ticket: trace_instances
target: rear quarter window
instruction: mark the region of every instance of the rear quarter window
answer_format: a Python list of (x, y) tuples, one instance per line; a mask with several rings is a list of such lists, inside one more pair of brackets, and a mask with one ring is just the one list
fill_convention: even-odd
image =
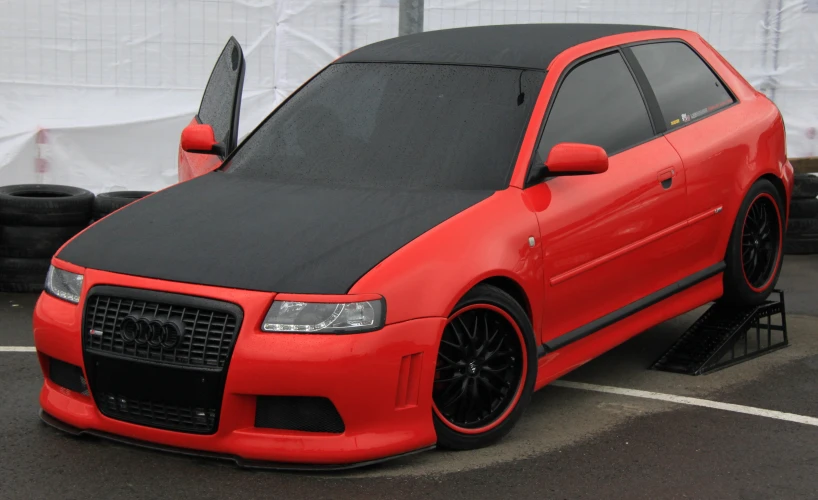
[(659, 104), (665, 123), (669, 130), (704, 117), (721, 108), (733, 103), (734, 99), (717, 76), (691, 48), (680, 42), (659, 42), (630, 47), (633, 53), (642, 68)]

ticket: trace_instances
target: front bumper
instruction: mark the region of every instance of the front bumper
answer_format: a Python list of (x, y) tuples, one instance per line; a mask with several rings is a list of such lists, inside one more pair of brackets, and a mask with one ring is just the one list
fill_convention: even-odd
[[(379, 331), (352, 335), (310, 335), (261, 333), (259, 326), (275, 294), (194, 285), (126, 276), (86, 269), (80, 305), (74, 305), (45, 294), (40, 297), (34, 312), (34, 338), (45, 379), (40, 396), (40, 405), (52, 423), (59, 421), (64, 428), (108, 437), (115, 436), (126, 442), (149, 443), (160, 447), (230, 458), (243, 465), (274, 461), (284, 468), (293, 468), (292, 464), (360, 465), (384, 458), (428, 448), (436, 443), (431, 407), (431, 393), (437, 347), (445, 322), (445, 318), (424, 318), (388, 325)], [(83, 304), (90, 288), (102, 284), (198, 296), (234, 303), (242, 308), (244, 317), (228, 368), (217, 432), (205, 435), (165, 430), (108, 418), (99, 411), (92, 396), (68, 390), (49, 380), (49, 357), (84, 368), (81, 334)], [(338, 434), (255, 428), (256, 399), (260, 396), (315, 396), (329, 398), (344, 421), (345, 431)], [(407, 358), (412, 360), (412, 370), (407, 370)]]
[(168, 446), (134, 439), (89, 429), (78, 429), (58, 420), (41, 409), (39, 415), (43, 422), (54, 428), (75, 436), (87, 435), (110, 440), (119, 443), (159, 451), (215, 460), (230, 461), (242, 468), (296, 471), (336, 471), (368, 466), (388, 460), (395, 459), (434, 449), (434, 445), (429, 447), (401, 454), (363, 462), (336, 464), (320, 464), (288, 463), (247, 460), (234, 455), (222, 454)]

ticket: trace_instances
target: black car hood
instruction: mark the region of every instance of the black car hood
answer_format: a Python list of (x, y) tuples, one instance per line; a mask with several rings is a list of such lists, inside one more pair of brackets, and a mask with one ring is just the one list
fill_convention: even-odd
[(215, 172), (155, 193), (150, 197), (132, 204), (103, 219), (78, 236), (58, 253), (60, 259), (83, 267), (150, 278), (241, 289), (298, 293), (345, 294), (359, 278), (388, 256), (426, 231), (491, 195), (494, 191), (417, 191), (367, 190), (313, 186), (284, 185), (220, 172)]

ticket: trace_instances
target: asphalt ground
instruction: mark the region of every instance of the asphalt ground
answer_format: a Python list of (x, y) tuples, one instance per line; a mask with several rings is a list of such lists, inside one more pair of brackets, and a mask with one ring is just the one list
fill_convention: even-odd
[[(551, 385), (535, 394), (530, 407), (513, 432), (494, 447), (468, 452), (433, 451), (345, 473), (313, 474), (242, 470), (228, 463), (148, 451), (92, 438), (73, 438), (44, 425), (37, 419), (37, 396), (42, 379), (33, 352), (0, 352), (0, 498), (173, 498), (184, 499), (235, 498), (437, 498), (444, 499), (515, 498), (642, 498), (761, 499), (818, 498), (818, 337), (818, 256), (787, 256), (779, 285), (785, 292), (791, 346), (724, 370), (696, 377), (647, 369), (706, 308), (699, 309), (653, 328), (566, 376), (563, 380), (697, 398), (794, 414), (813, 423), (800, 423), (718, 409)], [(0, 293), (0, 346), (31, 346), (30, 318), (36, 296)]]

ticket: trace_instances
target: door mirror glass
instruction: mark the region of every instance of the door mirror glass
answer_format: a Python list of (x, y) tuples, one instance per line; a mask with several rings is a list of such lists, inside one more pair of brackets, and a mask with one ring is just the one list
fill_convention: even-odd
[(598, 174), (608, 171), (608, 157), (604, 149), (599, 146), (586, 144), (562, 142), (553, 146), (545, 163), (549, 175), (579, 175)]
[(184, 151), (194, 153), (224, 155), (224, 145), (216, 141), (213, 128), (208, 124), (202, 124), (192, 123), (183, 130), (181, 137), (181, 146)]

